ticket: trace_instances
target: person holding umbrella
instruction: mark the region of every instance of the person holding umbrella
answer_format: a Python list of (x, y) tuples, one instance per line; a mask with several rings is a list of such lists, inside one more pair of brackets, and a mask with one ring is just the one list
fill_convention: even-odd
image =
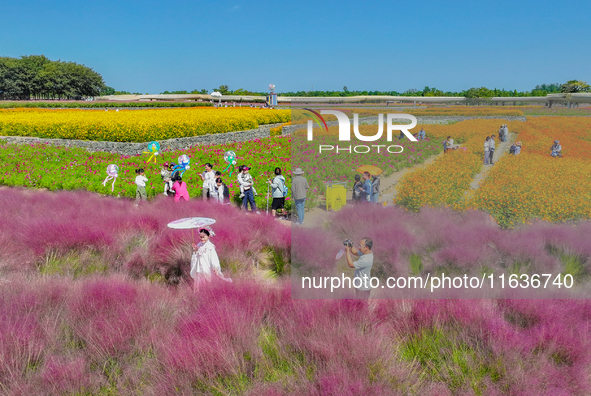
[[(372, 165), (363, 165), (355, 170), (363, 175), (362, 188), (362, 197), (361, 202), (370, 202), (377, 203), (379, 195), (380, 187), (380, 180), (379, 175), (384, 172), (379, 167)], [(371, 179), (373, 174), (373, 180)]]
[(203, 228), (199, 230), (200, 242), (197, 244), (193, 243), (193, 252), (191, 260), (191, 267), (190, 274), (194, 281), (194, 290), (196, 293), (203, 284), (212, 282), (212, 274), (217, 275), (220, 279), (231, 282), (231, 279), (225, 278), (222, 273), (219, 258), (217, 254), (215, 246), (210, 240), (210, 236), (216, 234), (211, 230)]

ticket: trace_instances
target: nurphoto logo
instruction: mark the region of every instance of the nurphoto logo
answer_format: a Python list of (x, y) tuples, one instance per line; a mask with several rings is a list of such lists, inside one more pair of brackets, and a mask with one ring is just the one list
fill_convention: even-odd
[[(314, 121), (322, 129), (328, 130), (328, 126), (322, 115), (333, 115), (337, 118), (339, 129), (339, 141), (351, 141), (351, 122), (345, 113), (335, 110), (320, 110), (320, 113), (307, 108), (303, 109), (310, 112), (313, 120), (308, 120), (307, 125), (307, 141), (313, 141), (313, 127)], [(419, 141), (408, 131), (417, 125), (417, 120), (413, 115), (405, 114), (387, 114), (386, 121), (386, 137), (388, 142), (392, 142), (393, 138), (393, 131), (400, 131), (411, 141), (415, 142)], [(319, 145), (319, 152), (334, 150), (338, 153), (341, 151), (360, 153), (367, 153), (372, 151), (372, 147), (376, 149), (378, 154), (383, 147), (390, 153), (402, 153), (403, 147), (399, 145), (392, 145), (388, 146), (384, 145), (359, 145), (346, 147), (342, 147), (329, 145)], [(384, 119), (383, 114), (378, 114), (378, 130), (376, 134), (372, 136), (368, 136), (362, 135), (359, 131), (359, 118), (356, 112), (353, 119), (353, 133), (358, 140), (365, 142), (375, 142), (382, 138), (384, 130)], [(411, 124), (393, 124), (393, 120), (399, 120), (406, 119), (411, 120)]]

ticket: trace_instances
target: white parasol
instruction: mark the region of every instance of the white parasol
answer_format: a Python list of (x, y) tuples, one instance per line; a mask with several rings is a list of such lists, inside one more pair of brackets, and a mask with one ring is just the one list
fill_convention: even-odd
[(213, 224), (216, 222), (214, 219), (202, 217), (192, 217), (190, 218), (184, 218), (168, 223), (167, 226), (174, 229), (191, 229), (192, 233), (192, 240), (193, 238), (193, 228), (200, 228), (208, 226)]

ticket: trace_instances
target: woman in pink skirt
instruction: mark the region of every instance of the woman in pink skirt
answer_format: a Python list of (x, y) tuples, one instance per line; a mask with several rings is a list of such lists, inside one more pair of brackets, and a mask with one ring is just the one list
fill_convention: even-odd
[(175, 193), (174, 201), (177, 202), (179, 201), (181, 197), (185, 199), (185, 201), (189, 201), (189, 196), (187, 188), (187, 183), (182, 181), (182, 179), (179, 175), (176, 179), (175, 183), (173, 185), (173, 189)]
[(231, 279), (223, 277), (218, 256), (214, 245), (209, 241), (210, 235), (210, 231), (206, 229), (201, 229), (199, 235), (201, 241), (198, 245), (193, 244), (193, 253), (191, 261), (191, 269), (190, 274), (194, 281), (194, 291), (197, 291), (202, 283), (211, 283), (212, 279), (212, 273), (221, 279), (225, 281), (231, 282)]

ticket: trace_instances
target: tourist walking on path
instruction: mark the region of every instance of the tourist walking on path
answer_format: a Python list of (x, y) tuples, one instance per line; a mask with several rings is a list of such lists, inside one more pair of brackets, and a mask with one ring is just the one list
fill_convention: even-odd
[(487, 136), (484, 143), (484, 165), (488, 165), (490, 160), (489, 155), (491, 154), (489, 153), (490, 147), (490, 136)]
[(136, 189), (136, 206), (138, 206), (141, 201), (147, 201), (146, 184), (148, 180), (145, 176), (144, 169), (140, 168), (135, 171), (137, 175), (135, 179)]
[(309, 186), (307, 179), (303, 176), (304, 172), (301, 168), (296, 168), (293, 172), (292, 187), (291, 185), (292, 193), (292, 197), (295, 203), (298, 219), (297, 223), (301, 225), (303, 224), (305, 209), (305, 202)]
[(495, 135), (491, 135), (489, 143), (489, 157), (490, 165), (493, 165), (494, 163), (494, 159), (495, 143)]

